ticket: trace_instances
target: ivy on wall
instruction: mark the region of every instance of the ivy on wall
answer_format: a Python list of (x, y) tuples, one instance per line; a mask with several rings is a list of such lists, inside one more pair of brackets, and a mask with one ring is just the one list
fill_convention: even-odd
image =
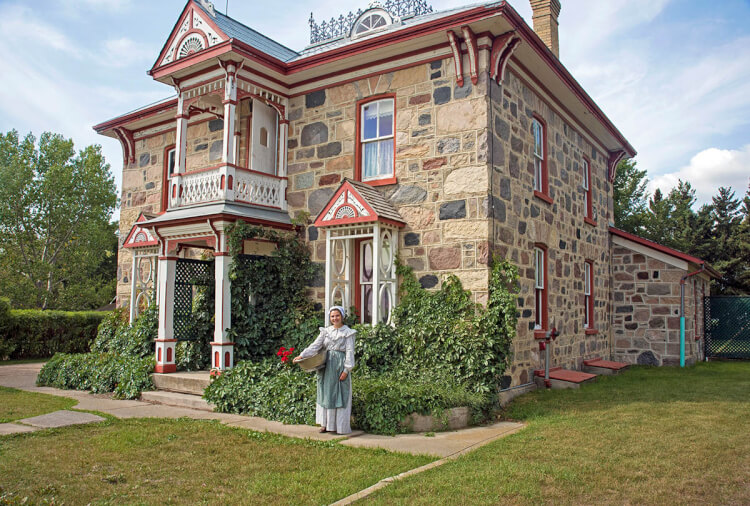
[[(232, 326), (229, 332), (230, 340), (235, 343), (235, 361), (260, 360), (274, 355), (280, 346), (304, 347), (322, 323), (322, 317), (314, 311), (312, 303), (306, 296), (306, 289), (310, 284), (316, 272), (308, 247), (295, 232), (282, 232), (237, 221), (228, 228), (229, 253), (235, 258), (230, 270), (232, 317)], [(244, 241), (253, 239), (270, 241), (276, 244), (276, 249), (270, 256), (250, 257), (243, 255)]]

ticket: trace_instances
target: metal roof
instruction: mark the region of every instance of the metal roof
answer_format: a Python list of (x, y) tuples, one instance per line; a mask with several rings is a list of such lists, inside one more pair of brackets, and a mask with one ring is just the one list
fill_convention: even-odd
[(195, 2), (207, 15), (213, 19), (216, 24), (229, 38), (233, 38), (245, 43), (283, 62), (287, 62), (299, 56), (297, 52), (275, 41), (226, 15), (214, 10), (215, 17), (202, 6), (200, 2)]

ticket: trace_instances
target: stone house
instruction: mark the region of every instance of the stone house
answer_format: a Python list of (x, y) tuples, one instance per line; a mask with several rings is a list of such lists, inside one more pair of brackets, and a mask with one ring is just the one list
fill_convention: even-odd
[[(553, 325), (562, 332), (554, 346), (553, 364), (578, 370), (585, 358), (638, 358), (611, 343), (625, 322), (613, 317), (613, 304), (611, 225), (613, 210), (612, 183), (618, 161), (636, 151), (558, 60), (557, 41), (558, 0), (533, 0), (534, 30), (504, 1), (434, 12), (421, 0), (389, 0), (330, 23), (311, 20), (311, 44), (297, 53), (220, 12), (207, 0), (188, 0), (149, 75), (174, 89), (178, 95), (94, 126), (99, 133), (120, 139), (124, 154), (120, 249), (118, 280), (118, 304), (131, 306), (131, 316), (154, 289), (161, 308), (156, 371), (173, 372), (176, 335), (173, 304), (176, 277), (188, 258), (205, 251), (215, 256), (216, 326), (212, 347), (214, 367), (232, 367), (234, 350), (225, 330), (232, 325), (225, 227), (238, 220), (281, 229), (293, 229), (291, 218), (304, 211), (315, 219), (304, 231), (314, 259), (325, 272), (325, 279), (309, 293), (328, 308), (333, 302), (356, 307), (364, 323), (388, 320), (398, 292), (394, 264), (396, 255), (413, 268), (424, 288), (434, 288), (450, 273), (458, 276), (480, 304), (486, 301), (491, 254), (508, 258), (520, 268), (519, 323), (507, 385), (530, 383), (532, 371), (540, 366), (538, 342)], [(268, 254), (274, 245), (248, 241), (244, 253)], [(618, 337), (628, 351), (637, 342)]]

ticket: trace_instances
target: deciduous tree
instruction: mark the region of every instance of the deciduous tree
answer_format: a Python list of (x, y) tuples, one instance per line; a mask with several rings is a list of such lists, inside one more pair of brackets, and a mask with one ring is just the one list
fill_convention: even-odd
[(111, 217), (117, 203), (114, 181), (98, 145), (90, 146), (76, 153), (72, 141), (48, 132), (42, 134), (38, 143), (32, 134), (21, 139), (15, 130), (0, 135), (0, 291), (9, 296), (16, 307), (80, 309), (106, 304), (114, 295), (115, 272), (105, 273), (97, 272), (97, 268), (117, 251)]

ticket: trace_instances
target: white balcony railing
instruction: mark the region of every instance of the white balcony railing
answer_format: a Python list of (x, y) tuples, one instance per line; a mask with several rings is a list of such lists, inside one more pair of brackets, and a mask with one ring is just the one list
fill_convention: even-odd
[(235, 200), (277, 208), (284, 208), (284, 202), (286, 181), (284, 179), (251, 171), (238, 170), (236, 174), (235, 191)]
[(285, 178), (253, 171), (234, 166), (220, 166), (212, 169), (183, 174), (173, 178), (173, 185), (179, 186), (179, 191), (173, 191), (172, 209), (212, 202), (231, 201), (265, 206), (283, 210), (287, 208), (285, 195), (287, 183)]

